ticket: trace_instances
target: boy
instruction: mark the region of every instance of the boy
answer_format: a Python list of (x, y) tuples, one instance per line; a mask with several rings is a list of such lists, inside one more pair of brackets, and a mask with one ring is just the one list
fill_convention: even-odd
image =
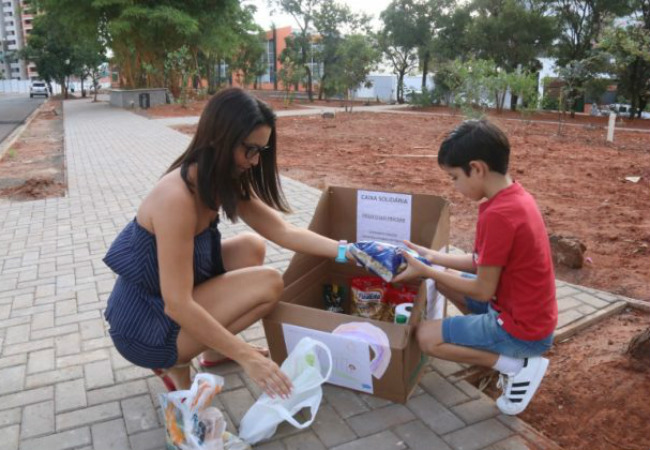
[(480, 203), (473, 255), (451, 255), (434, 251), (406, 242), (407, 246), (437, 265), (454, 270), (440, 271), (427, 266), (404, 252), (409, 265), (395, 280), (399, 282), (418, 277), (429, 277), (436, 281), (439, 290), (467, 315), (422, 322), (417, 331), (418, 342), (425, 353), (446, 360), (491, 367), (500, 372), (499, 384), (504, 393), (495, 402), (502, 413), (515, 416), (525, 409), (539, 386), (548, 366), (548, 360), (540, 356), (551, 347), (557, 320), (557, 304), (555, 296), (555, 281), (549, 242), (543, 219), (533, 198), (519, 183), (513, 181), (507, 173), (510, 149), (508, 139), (500, 129), (485, 120), (471, 120), (463, 123), (450, 133), (441, 145), (438, 157), (439, 166), (450, 175), (456, 189), (465, 196)]

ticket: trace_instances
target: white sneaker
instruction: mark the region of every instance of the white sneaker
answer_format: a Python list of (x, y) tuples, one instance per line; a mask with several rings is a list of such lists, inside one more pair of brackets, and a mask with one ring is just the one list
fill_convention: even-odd
[(515, 375), (501, 373), (497, 385), (503, 389), (503, 394), (497, 399), (496, 404), (498, 408), (503, 414), (512, 415), (516, 415), (524, 411), (541, 383), (547, 369), (549, 363), (548, 359), (541, 357), (524, 358), (524, 367)]

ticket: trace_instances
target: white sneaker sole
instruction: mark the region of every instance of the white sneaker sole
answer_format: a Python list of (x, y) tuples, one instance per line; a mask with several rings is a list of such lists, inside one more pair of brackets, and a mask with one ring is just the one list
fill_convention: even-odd
[(510, 415), (517, 415), (524, 411), (534, 396), (541, 383), (549, 364), (549, 360), (545, 358), (541, 358), (541, 362), (532, 376), (528, 387), (526, 393), (521, 402), (516, 403), (509, 400), (504, 394), (499, 397), (496, 402), (497, 407), (503, 414)]

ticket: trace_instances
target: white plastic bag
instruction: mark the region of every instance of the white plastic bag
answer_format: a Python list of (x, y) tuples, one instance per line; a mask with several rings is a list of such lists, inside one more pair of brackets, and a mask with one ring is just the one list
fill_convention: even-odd
[(427, 295), (426, 296), (426, 309), (425, 316), (426, 320), (439, 319), (444, 319), (444, 304), (445, 300), (443, 295), (438, 291), (435, 282), (431, 279), (427, 279), (426, 282)]
[(205, 373), (201, 373), (196, 375), (190, 390), (177, 391), (158, 395), (165, 419), (167, 450), (230, 450), (250, 448), (235, 436), (225, 431), (226, 423), (221, 411), (211, 405), (212, 400), (222, 389), (224, 382), (223, 378), (219, 376)]
[[(278, 396), (272, 399), (264, 392), (241, 420), (239, 432), (240, 438), (251, 444), (270, 438), (275, 432), (279, 424), (286, 421), (298, 429), (303, 429), (311, 425), (314, 420), (322, 399), (322, 389), (321, 385), (329, 379), (332, 369), (332, 359), (330, 350), (324, 344), (308, 337), (301, 339), (281, 366), (281, 370), (289, 377), (293, 385), (292, 393), (289, 398), (283, 399)], [(315, 351), (320, 347), (326, 355), (329, 363), (326, 374), (322, 375), (319, 358)], [(311, 414), (310, 419), (303, 423), (298, 422), (293, 416), (304, 408), (309, 408)]]

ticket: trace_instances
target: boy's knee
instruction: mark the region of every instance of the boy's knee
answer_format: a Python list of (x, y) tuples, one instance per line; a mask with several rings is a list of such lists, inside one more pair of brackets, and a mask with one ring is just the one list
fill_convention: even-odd
[(440, 326), (441, 322), (437, 320), (435, 321), (429, 321), (423, 322), (417, 327), (416, 337), (420, 349), (425, 353), (431, 355), (435, 355), (436, 347), (442, 343)]

